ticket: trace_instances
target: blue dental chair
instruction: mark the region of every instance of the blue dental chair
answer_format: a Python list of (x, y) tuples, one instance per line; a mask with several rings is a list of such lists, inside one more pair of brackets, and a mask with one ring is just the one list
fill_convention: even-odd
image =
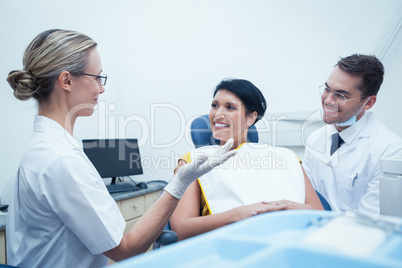
[(153, 244), (153, 249), (155, 249), (172, 244), (178, 241), (178, 237), (176, 233), (170, 229), (170, 223), (168, 222), (161, 234), (155, 241)]
[[(219, 145), (220, 141), (214, 138), (211, 131), (209, 119), (208, 115), (201, 115), (194, 120), (191, 125), (191, 137), (194, 144), (195, 148), (211, 145)], [(247, 135), (247, 139), (249, 142), (258, 143), (259, 139), (258, 136), (258, 132), (254, 124), (253, 126), (250, 127)]]
[[(194, 120), (191, 125), (191, 137), (194, 144), (195, 148), (197, 148), (209, 145), (219, 145), (220, 141), (216, 139), (212, 136), (212, 132), (210, 126), (209, 118), (208, 115), (201, 115)], [(258, 135), (258, 131), (254, 125), (249, 128), (249, 130), (247, 135), (247, 139), (249, 142), (258, 143), (259, 140)], [(332, 210), (328, 202), (320, 193), (316, 191), (317, 194), (325, 210)]]
[(325, 210), (330, 211), (332, 210), (331, 207), (325, 198), (317, 191), (316, 192), (321, 202), (324, 209)]
[[(194, 120), (191, 125), (191, 137), (194, 144), (195, 148), (211, 145), (219, 145), (220, 141), (214, 138), (211, 131), (209, 119), (208, 115), (201, 115)], [(159, 238), (155, 241), (154, 245), (154, 249), (171, 244), (177, 242), (178, 238), (176, 233), (170, 230), (170, 223), (168, 223)], [(259, 140), (258, 135), (258, 131), (254, 125), (249, 128), (247, 139), (249, 142), (258, 143)], [(325, 210), (331, 210), (330, 206), (326, 199), (317, 191), (316, 192)]]
[[(220, 141), (214, 138), (210, 126), (209, 119), (208, 115), (201, 115), (194, 120), (191, 125), (191, 137), (194, 144), (195, 148), (211, 145), (219, 145)], [(170, 223), (168, 223), (164, 229), (162, 233), (153, 244), (153, 248), (155, 249), (177, 242), (178, 239), (177, 234), (170, 229)], [(249, 129), (247, 137), (248, 141), (256, 143), (258, 142), (258, 133), (256, 128), (253, 124)]]

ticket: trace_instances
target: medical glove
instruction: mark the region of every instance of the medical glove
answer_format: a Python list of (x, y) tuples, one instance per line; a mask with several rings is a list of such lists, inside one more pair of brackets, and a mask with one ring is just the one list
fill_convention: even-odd
[(173, 178), (165, 188), (166, 191), (179, 200), (182, 196), (187, 188), (192, 182), (213, 169), (223, 163), (236, 154), (237, 154), (237, 150), (229, 151), (233, 144), (233, 139), (229, 139), (224, 145), (218, 148), (215, 152), (208, 156), (205, 154), (198, 154), (192, 162), (187, 164), (180, 167), (176, 174)]

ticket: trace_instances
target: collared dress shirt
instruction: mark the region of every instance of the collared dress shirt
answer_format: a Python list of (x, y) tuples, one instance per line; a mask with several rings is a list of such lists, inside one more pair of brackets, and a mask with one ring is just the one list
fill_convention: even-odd
[(28, 148), (21, 161), (15, 183), (14, 197), (10, 206), (6, 231), (8, 264), (23, 267), (102, 267), (107, 265), (107, 258), (102, 253), (118, 246), (122, 238), (125, 226), (125, 222), (114, 200), (108, 193), (103, 181), (75, 139), (56, 122), (43, 116), (35, 116), (34, 129)]
[(379, 178), (382, 173), (380, 169), (380, 159), (388, 157), (402, 157), (402, 139), (392, 132), (383, 124), (377, 120), (371, 112), (365, 112), (361, 119), (357, 121), (355, 125), (349, 127), (341, 132), (340, 135), (344, 142), (338, 150), (331, 156), (330, 151), (332, 135), (338, 132), (334, 125), (327, 125), (317, 130), (310, 135), (307, 141), (305, 154), (303, 162), (303, 167), (307, 174), (314, 188), (326, 198), (330, 205), (333, 211), (339, 212), (356, 210), (364, 213), (373, 214), (379, 214)]

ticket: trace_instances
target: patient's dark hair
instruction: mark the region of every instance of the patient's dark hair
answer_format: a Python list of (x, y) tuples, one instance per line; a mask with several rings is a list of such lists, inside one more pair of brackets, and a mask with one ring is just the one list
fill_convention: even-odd
[(259, 89), (253, 84), (250, 81), (242, 79), (225, 79), (218, 84), (212, 96), (215, 97), (216, 93), (220, 90), (224, 89), (229, 91), (234, 94), (242, 101), (246, 108), (246, 115), (250, 115), (252, 112), (257, 111), (257, 118), (254, 124), (264, 116), (267, 106), (266, 101), (263, 95)]
[(362, 93), (363, 98), (368, 96), (377, 95), (378, 92), (383, 81), (384, 71), (383, 65), (375, 56), (371, 55), (353, 54), (353, 55), (346, 57), (340, 59), (336, 65), (342, 70), (351, 75), (362, 78), (361, 82), (358, 88)]

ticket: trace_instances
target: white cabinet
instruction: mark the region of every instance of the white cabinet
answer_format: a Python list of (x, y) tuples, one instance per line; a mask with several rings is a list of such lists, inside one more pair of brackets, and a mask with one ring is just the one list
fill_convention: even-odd
[(155, 202), (159, 196), (162, 190), (160, 190), (153, 192), (142, 195), (121, 200), (117, 202), (119, 208), (123, 216), (127, 223), (134, 220), (138, 220)]

